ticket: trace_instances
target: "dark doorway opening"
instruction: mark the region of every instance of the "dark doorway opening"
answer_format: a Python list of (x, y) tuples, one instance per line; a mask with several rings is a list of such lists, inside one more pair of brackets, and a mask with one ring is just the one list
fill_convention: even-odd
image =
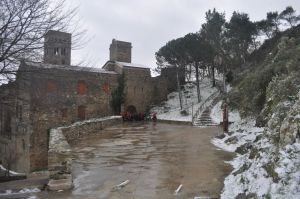
[(86, 117), (86, 107), (82, 105), (78, 107), (78, 117), (80, 120), (84, 120)]

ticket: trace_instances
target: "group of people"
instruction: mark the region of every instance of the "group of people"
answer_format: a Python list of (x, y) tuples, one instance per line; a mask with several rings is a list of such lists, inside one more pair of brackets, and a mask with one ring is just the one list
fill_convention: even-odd
[[(142, 121), (146, 119), (146, 114), (144, 113), (135, 113), (125, 112), (121, 112), (121, 114), (123, 121)], [(152, 121), (156, 122), (157, 120), (157, 118), (156, 113), (153, 113), (151, 117)]]
[(145, 120), (146, 114), (144, 113), (134, 113), (126, 112), (122, 112), (121, 115), (123, 119), (123, 121), (140, 121)]

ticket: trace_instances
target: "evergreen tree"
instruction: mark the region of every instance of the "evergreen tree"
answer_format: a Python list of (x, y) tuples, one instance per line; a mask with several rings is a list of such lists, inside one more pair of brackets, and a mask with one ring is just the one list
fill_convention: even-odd
[(281, 12), (279, 16), (281, 17), (279, 18), (287, 22), (290, 26), (291, 27), (293, 27), (297, 25), (300, 20), (300, 15), (296, 15), (296, 11), (292, 8), (294, 7), (288, 6), (289, 7), (285, 7), (287, 8)]
[[(185, 66), (187, 65), (186, 58), (185, 54), (186, 55), (183, 42), (183, 38), (179, 38), (170, 41), (164, 46), (160, 48), (158, 52), (156, 52), (156, 58), (158, 66), (158, 70), (161, 68), (165, 67), (169, 67), (170, 65), (176, 67), (176, 73), (177, 87), (179, 94), (179, 100), (181, 109), (183, 108), (182, 101), (181, 84), (184, 84), (185, 80)], [(183, 79), (178, 78), (183, 76)]]
[(278, 12), (268, 12), (267, 15), (267, 23), (271, 28), (273, 31), (273, 35), (278, 34), (276, 33), (280, 32), (280, 30), (279, 26), (281, 25), (280, 18)]
[[(218, 56), (218, 55), (222, 54), (222, 46), (223, 30), (225, 22), (225, 15), (226, 14), (217, 12), (215, 8), (206, 12), (206, 23), (203, 24), (200, 33), (203, 39), (207, 41), (211, 46), (214, 50), (210, 53), (213, 53), (212, 57)], [(211, 61), (210, 66), (211, 66), (212, 78), (212, 86), (215, 86), (215, 73), (214, 75), (215, 69), (215, 65), (213, 61)]]
[(240, 65), (245, 62), (248, 52), (249, 47), (252, 42), (252, 38), (255, 33), (256, 35), (256, 27), (254, 23), (250, 21), (248, 14), (244, 13), (242, 13), (234, 12), (231, 18), (229, 23), (226, 23), (226, 29), (225, 36), (226, 34), (226, 39), (231, 49), (231, 54), (234, 58), (235, 65)]
[(266, 18), (256, 23), (257, 27), (259, 33), (262, 34), (266, 35), (269, 40), (271, 38), (280, 32), (280, 28), (279, 28), (281, 24), (280, 17), (281, 16), (277, 13), (279, 12), (268, 12)]
[(201, 99), (200, 95), (199, 78), (200, 71), (198, 70), (202, 67), (203, 69), (207, 65), (212, 63), (213, 62), (214, 50), (210, 44), (198, 33), (189, 33), (191, 34), (187, 34), (184, 38), (184, 43), (188, 61), (191, 64), (195, 67), (195, 74), (196, 78), (197, 92), (198, 101), (199, 103)]

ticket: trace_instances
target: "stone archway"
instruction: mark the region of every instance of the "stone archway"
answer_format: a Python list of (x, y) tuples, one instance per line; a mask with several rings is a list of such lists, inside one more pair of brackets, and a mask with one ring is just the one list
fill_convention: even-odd
[(136, 113), (137, 111), (136, 107), (132, 105), (131, 105), (127, 107), (126, 111), (132, 114)]

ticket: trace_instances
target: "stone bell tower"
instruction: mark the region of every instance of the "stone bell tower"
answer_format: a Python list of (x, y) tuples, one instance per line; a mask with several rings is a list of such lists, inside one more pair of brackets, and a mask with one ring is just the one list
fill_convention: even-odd
[(72, 34), (63, 32), (51, 30), (46, 33), (45, 37), (44, 48), (44, 63), (47, 63), (61, 65), (70, 65), (71, 61), (71, 35)]
[(132, 46), (130, 42), (120, 41), (113, 39), (111, 44), (110, 47), (110, 61), (117, 61), (122, 62), (131, 63), (131, 52)]

